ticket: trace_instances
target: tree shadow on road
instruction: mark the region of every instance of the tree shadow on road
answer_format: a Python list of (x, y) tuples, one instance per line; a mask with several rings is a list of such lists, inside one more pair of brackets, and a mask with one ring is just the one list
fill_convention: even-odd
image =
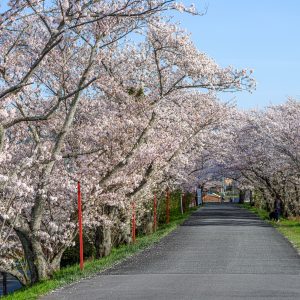
[(212, 219), (193, 220), (191, 219), (183, 223), (182, 226), (245, 226), (266, 227), (270, 227), (272, 226), (268, 224), (259, 220), (254, 220), (256, 219), (251, 220), (233, 219), (224, 219), (210, 218)]

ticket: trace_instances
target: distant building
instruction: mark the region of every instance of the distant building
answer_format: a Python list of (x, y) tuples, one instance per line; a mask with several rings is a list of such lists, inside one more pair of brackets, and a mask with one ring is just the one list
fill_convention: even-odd
[(203, 203), (221, 203), (221, 196), (220, 196), (216, 194), (208, 194), (202, 197)]

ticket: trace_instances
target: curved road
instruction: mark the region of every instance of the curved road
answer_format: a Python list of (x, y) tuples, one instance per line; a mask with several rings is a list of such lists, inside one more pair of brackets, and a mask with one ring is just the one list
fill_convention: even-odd
[(85, 299), (89, 300), (100, 299), (186, 299), (209, 299), (213, 300), (252, 299), (286, 299), (300, 300), (300, 257), (288, 241), (273, 228), (246, 210), (230, 205), (208, 205), (195, 213), (180, 227), (156, 245), (123, 262), (111, 269), (91, 279), (87, 279), (59, 290), (42, 299)]

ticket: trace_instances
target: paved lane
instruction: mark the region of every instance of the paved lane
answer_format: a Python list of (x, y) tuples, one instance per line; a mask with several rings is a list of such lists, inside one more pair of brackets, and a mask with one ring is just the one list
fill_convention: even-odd
[(228, 204), (222, 205), (209, 205), (193, 214), (184, 224), (156, 245), (133, 257), (98, 276), (69, 286), (44, 297), (43, 299), (129, 299), (223, 299), (300, 299), (300, 257), (287, 241), (276, 230), (245, 210)]

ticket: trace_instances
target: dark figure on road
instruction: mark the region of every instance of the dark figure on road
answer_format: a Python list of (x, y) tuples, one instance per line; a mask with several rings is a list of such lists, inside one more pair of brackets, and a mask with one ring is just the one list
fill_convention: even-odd
[(272, 220), (276, 221), (277, 223), (279, 220), (279, 215), (277, 210), (276, 209), (269, 214), (269, 219)]
[(281, 209), (281, 203), (280, 199), (277, 198), (275, 201), (274, 207), (274, 211), (269, 214), (270, 221), (271, 220), (275, 220), (277, 222), (279, 221)]

